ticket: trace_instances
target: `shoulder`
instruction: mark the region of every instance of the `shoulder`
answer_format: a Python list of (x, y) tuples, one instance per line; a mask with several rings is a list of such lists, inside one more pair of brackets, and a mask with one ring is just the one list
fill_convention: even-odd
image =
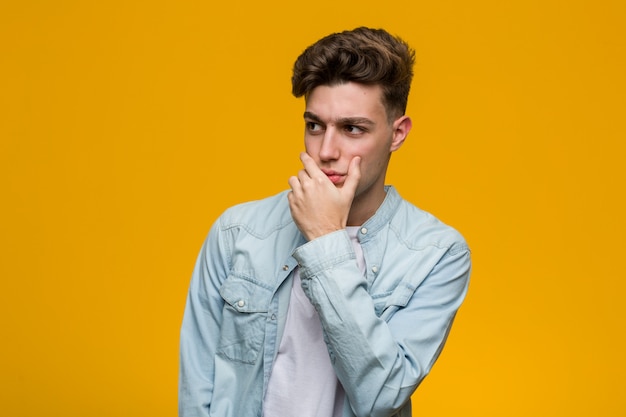
[(432, 246), (453, 251), (465, 251), (469, 250), (468, 246), (463, 236), (453, 227), (445, 223), (430, 213), (414, 205), (406, 200), (402, 199), (392, 220), (390, 226), (391, 230), (396, 234), (398, 239), (402, 240), (407, 246), (417, 249)]
[(226, 230), (236, 228), (242, 228), (253, 234), (262, 235), (266, 235), (293, 223), (289, 207), (287, 196), (288, 191), (284, 191), (274, 195), (260, 200), (250, 201), (233, 206), (227, 209), (220, 217), (218, 221), (221, 229)]

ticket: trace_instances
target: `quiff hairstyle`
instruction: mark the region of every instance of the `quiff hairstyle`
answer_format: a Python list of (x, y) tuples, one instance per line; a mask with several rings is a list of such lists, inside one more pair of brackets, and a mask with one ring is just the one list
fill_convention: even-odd
[(296, 97), (308, 97), (314, 88), (324, 85), (330, 86), (353, 82), (369, 85), (380, 85), (383, 93), (383, 102), (390, 122), (405, 114), (413, 73), (413, 67), (415, 60), (415, 53), (406, 42), (382, 29), (360, 27), (355, 29), (328, 35), (307, 48), (297, 59), (294, 65), (292, 80), (292, 94)]

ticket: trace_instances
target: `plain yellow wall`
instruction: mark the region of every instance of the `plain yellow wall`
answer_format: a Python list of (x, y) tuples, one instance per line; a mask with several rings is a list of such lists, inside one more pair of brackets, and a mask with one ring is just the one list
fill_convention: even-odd
[(409, 110), (415, 125), (406, 145), (394, 157), (389, 179), (406, 198), (461, 230), (473, 248), (474, 269), (470, 291), (440, 361), (413, 398), (416, 416), (626, 416), (625, 268), (624, 169), (626, 130), (626, 10), (622, 0), (333, 1), (301, 2), (104, 1), (100, 2), (24, 0), (0, 4), (0, 335), (0, 415), (15, 417), (47, 416), (176, 416), (178, 333), (192, 265), (209, 227), (222, 210), (235, 203), (272, 194), (287, 187), (287, 178), (299, 169), (298, 153), (302, 148), (302, 102), (290, 96), (290, 66), (303, 48), (325, 34), (362, 25), (382, 27), (405, 38), (416, 48), (418, 61)]

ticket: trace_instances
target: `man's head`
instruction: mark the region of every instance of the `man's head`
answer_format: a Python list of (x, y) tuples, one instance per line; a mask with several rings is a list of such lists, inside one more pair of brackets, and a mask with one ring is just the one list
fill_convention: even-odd
[(382, 89), (383, 101), (387, 114), (387, 118), (391, 122), (405, 113), (412, 79), (415, 56), (414, 51), (402, 40), (381, 29), (373, 29), (363, 27), (326, 36), (307, 48), (298, 58), (294, 65), (292, 80), (292, 92), (295, 97), (303, 96), (307, 99), (312, 90), (319, 86), (332, 86), (352, 82), (370, 86), (377, 85)]
[(294, 96), (305, 96), (304, 120), (305, 124), (304, 141), (306, 152), (336, 187), (342, 188), (353, 174), (359, 177), (350, 212), (349, 224), (363, 222), (372, 215), (385, 198), (385, 177), (391, 154), (400, 148), (411, 129), (412, 121), (405, 113), (412, 75), (414, 53), (404, 42), (382, 30), (360, 28), (327, 36), (305, 50), (295, 63), (292, 82)]

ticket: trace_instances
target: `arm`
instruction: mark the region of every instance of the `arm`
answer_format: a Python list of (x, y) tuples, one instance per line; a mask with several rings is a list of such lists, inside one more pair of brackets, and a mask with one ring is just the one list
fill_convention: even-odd
[(304, 290), (318, 311), (326, 336), (334, 367), (356, 416), (389, 416), (403, 406), (426, 375), (441, 351), (455, 314), (466, 293), (470, 266), (469, 250), (463, 245), (443, 251), (439, 248), (430, 249), (441, 252), (429, 271), (404, 271), (408, 274), (423, 275), (420, 283), (404, 306), (392, 306), (379, 318), (375, 313), (373, 302), (367, 291), (367, 284), (357, 267), (349, 238), (345, 232), (339, 231), (314, 240), (297, 249), (294, 255), (300, 264)]
[(304, 169), (289, 181), (292, 191), (289, 196), (292, 217), (309, 242), (296, 250), (294, 256), (300, 265), (303, 289), (317, 310), (326, 336), (332, 363), (356, 416), (389, 416), (403, 406), (428, 372), (441, 351), (455, 314), (465, 295), (470, 269), (469, 251), (462, 239), (448, 248), (432, 245), (417, 249), (408, 249), (401, 262), (405, 269), (393, 264), (392, 273), (400, 276), (389, 277), (395, 282), (402, 278), (403, 298), (391, 305), (378, 317), (365, 279), (358, 268), (350, 240), (345, 230), (346, 221), (360, 177), (359, 158), (352, 159), (347, 178), (342, 187), (335, 187), (307, 154), (301, 154)]
[(228, 271), (226, 252), (220, 240), (219, 220), (212, 228), (207, 239), (200, 252), (193, 272), (181, 329), (180, 344), (179, 399), (179, 417), (193, 417), (208, 416), (212, 399), (214, 374), (214, 361), (220, 329), (223, 301), (218, 292), (220, 285)]

